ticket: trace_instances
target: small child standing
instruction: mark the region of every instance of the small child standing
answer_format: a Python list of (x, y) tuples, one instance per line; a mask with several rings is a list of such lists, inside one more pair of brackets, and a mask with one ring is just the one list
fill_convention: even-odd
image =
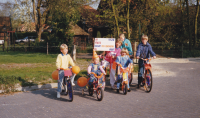
[[(65, 44), (61, 44), (60, 48), (61, 54), (58, 55), (56, 61), (56, 66), (58, 71), (59, 69), (59, 74), (58, 85), (57, 94), (57, 98), (60, 98), (60, 94), (62, 86), (62, 84), (64, 76), (64, 70), (61, 70), (61, 68), (66, 69), (70, 66), (68, 65), (72, 66), (76, 66), (75, 65), (70, 55), (66, 54), (68, 53), (68, 46)], [(74, 73), (70, 78), (73, 86), (75, 85), (74, 83), (74, 79), (75, 75)]]
[(111, 88), (115, 89), (115, 88), (114, 84), (116, 80), (115, 77), (116, 69), (114, 69), (112, 68), (113, 64), (114, 61), (115, 63), (116, 57), (121, 55), (121, 49), (119, 48), (122, 44), (122, 42), (119, 38), (116, 42), (115, 47), (116, 45), (115, 50), (116, 51), (109, 51), (105, 53), (107, 53), (105, 58), (104, 63), (102, 66), (105, 68), (106, 67), (110, 64), (110, 82)]
[(143, 59), (150, 58), (150, 54), (152, 55), (155, 60), (156, 56), (156, 55), (153, 51), (151, 45), (146, 41), (148, 41), (148, 37), (147, 35), (143, 35), (141, 38), (142, 41), (143, 42), (138, 45), (136, 55), (137, 59), (139, 59), (138, 65), (139, 64), (138, 80), (138, 88), (140, 88), (140, 85), (142, 81), (142, 74), (144, 70), (143, 66), (144, 67), (143, 63), (144, 64), (142, 59), (139, 58), (145, 58)]
[[(133, 64), (133, 61), (130, 59), (128, 50), (126, 48), (122, 48), (121, 52), (121, 56), (118, 56), (115, 62), (118, 64), (121, 64), (123, 68), (126, 68), (130, 65), (128, 64)], [(119, 90), (120, 84), (122, 80), (122, 76), (120, 75), (118, 75), (117, 82), (117, 93), (119, 93)], [(128, 92), (132, 91), (130, 90), (129, 81), (127, 86), (128, 88)], [(126, 74), (128, 79), (128, 72)]]
[[(91, 75), (91, 72), (95, 72), (93, 73), (97, 74), (97, 76), (101, 75), (101, 73), (104, 73), (105, 76), (105, 72), (103, 68), (102, 67), (101, 65), (100, 67), (99, 61), (99, 57), (93, 49), (93, 57), (92, 60), (93, 58), (93, 63), (92, 63), (89, 65), (87, 70), (88, 74), (90, 74), (90, 79), (88, 84), (90, 85), (88, 86), (91, 86), (93, 82), (93, 80), (94, 82), (96, 78), (95, 77), (92, 73)], [(103, 81), (103, 77), (99, 79), (101, 80), (102, 81)]]

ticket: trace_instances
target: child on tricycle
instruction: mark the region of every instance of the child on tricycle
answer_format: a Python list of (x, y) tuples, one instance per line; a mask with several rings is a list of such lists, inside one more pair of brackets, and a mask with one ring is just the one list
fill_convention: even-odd
[[(93, 90), (96, 90), (97, 92), (97, 99), (100, 100), (102, 100), (102, 98), (100, 98), (98, 99), (98, 93), (99, 95), (98, 90), (99, 92), (98, 86), (101, 90), (100, 89), (101, 93), (100, 94), (104, 93), (103, 92), (102, 90), (104, 90), (105, 86), (105, 76), (104, 78), (105, 73), (104, 68), (103, 70), (102, 66), (100, 66), (99, 62), (99, 58), (95, 51), (93, 49), (93, 63), (92, 63), (88, 66), (88, 70), (87, 71), (89, 75), (89, 83), (88, 81), (89, 89), (89, 95), (93, 95)], [(100, 95), (102, 96), (104, 95)]]
[[(122, 66), (118, 68), (121, 69), (119, 68), (125, 69), (131, 67), (131, 66), (133, 63), (133, 62), (128, 55), (129, 54), (127, 49), (126, 48), (122, 48), (121, 52), (121, 56), (118, 56), (115, 62), (118, 64), (116, 65), (120, 65)], [(128, 75), (128, 71), (124, 72), (126, 71), (119, 73), (118, 72), (117, 83), (117, 93), (119, 93), (119, 91), (120, 85), (123, 80), (121, 79), (126, 78), (128, 82), (127, 83), (128, 92), (132, 91), (131, 90), (129, 84)]]

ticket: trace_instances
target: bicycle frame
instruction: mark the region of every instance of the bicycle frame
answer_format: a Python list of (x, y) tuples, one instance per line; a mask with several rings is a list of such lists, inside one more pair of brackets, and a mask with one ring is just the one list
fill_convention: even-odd
[(121, 64), (117, 64), (119, 68), (118, 69), (118, 74), (121, 74), (122, 72), (122, 80), (123, 78), (122, 83), (122, 92), (124, 88), (125, 87), (123, 86), (128, 84), (128, 79), (126, 73), (131, 71), (131, 66), (126, 67), (128, 68), (123, 68)]
[[(98, 101), (101, 101), (103, 98), (104, 94), (104, 90), (105, 84), (101, 83), (100, 82), (100, 78), (103, 77), (103, 73), (102, 72), (100, 76), (98, 76), (93, 72), (90, 73), (92, 74), (96, 77), (94, 78), (98, 78), (96, 79), (98, 80), (92, 83), (92, 86), (89, 87), (88, 92), (89, 90), (89, 95), (92, 96), (94, 92), (95, 90), (96, 92)], [(105, 80), (105, 76), (103, 79), (103, 83)], [(89, 77), (87, 81), (89, 81), (90, 78)]]
[(68, 87), (64, 89), (68, 89), (67, 90), (69, 93), (69, 97), (72, 102), (73, 100), (73, 88), (71, 82), (70, 76), (72, 76), (71, 68), (70, 70), (69, 68), (65, 69), (61, 68), (61, 70), (64, 70), (64, 76), (63, 83), (65, 84), (62, 84), (67, 86)]
[[(96, 82), (93, 82), (93, 85), (94, 85), (93, 88), (94, 91), (96, 91), (98, 87), (98, 88), (101, 87), (101, 88), (104, 87), (104, 85), (102, 85), (102, 83), (100, 83), (100, 81), (99, 81), (100, 79), (103, 76), (103, 73), (102, 72), (100, 76), (97, 76), (94, 72), (91, 72), (91, 74), (93, 74), (95, 76), (95, 78), (97, 78), (97, 81)], [(90, 78), (88, 78), (87, 83), (89, 81)], [(95, 85), (98, 85), (95, 87)], [(105, 79), (105, 78), (104, 78)], [(105, 80), (104, 81), (105, 81)]]
[[(144, 69), (143, 67), (144, 70), (142, 76), (143, 80), (142, 81), (143, 86), (144, 84), (144, 88), (146, 92), (150, 92), (152, 89), (152, 75), (151, 71), (152, 67), (150, 63), (151, 59), (152, 58), (146, 59), (139, 58), (143, 60), (143, 65)], [(146, 61), (150, 60), (149, 61), (149, 62)]]

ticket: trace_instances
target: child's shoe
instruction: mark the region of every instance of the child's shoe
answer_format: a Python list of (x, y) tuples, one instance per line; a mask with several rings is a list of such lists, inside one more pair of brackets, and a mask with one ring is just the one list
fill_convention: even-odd
[(117, 93), (119, 93), (119, 89), (117, 89)]
[(72, 82), (72, 86), (75, 86), (74, 82), (73, 84)]
[(60, 92), (57, 92), (57, 98), (60, 98)]
[(129, 87), (128, 92), (131, 92), (131, 89)]

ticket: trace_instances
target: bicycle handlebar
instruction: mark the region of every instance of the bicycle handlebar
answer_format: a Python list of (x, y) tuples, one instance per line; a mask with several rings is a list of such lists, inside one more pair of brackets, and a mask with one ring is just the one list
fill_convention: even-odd
[(149, 58), (143, 59), (145, 58), (138, 58), (144, 60), (145, 61), (149, 60), (150, 61), (154, 58), (153, 57)]
[(119, 65), (122, 70), (122, 72), (129, 72), (130, 71), (130, 67), (129, 66), (126, 68), (122, 67), (122, 65), (120, 64), (116, 64)]
[(65, 68), (67, 69), (61, 68), (59, 69), (62, 70), (70, 70), (70, 68)]
[(92, 72), (90, 73), (93, 74), (96, 78), (100, 79), (104, 74), (102, 72), (100, 76), (97, 76), (96, 73)]

